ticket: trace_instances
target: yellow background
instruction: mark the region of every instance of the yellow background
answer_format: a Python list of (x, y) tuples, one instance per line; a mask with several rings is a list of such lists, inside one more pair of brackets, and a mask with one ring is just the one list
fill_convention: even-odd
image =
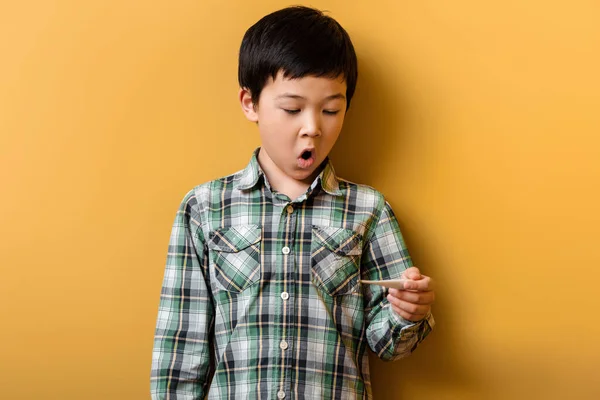
[[(600, 251), (600, 4), (594, 1), (314, 1), (310, 5), (329, 10), (351, 34), (360, 62), (359, 85), (340, 140), (332, 156), (340, 176), (379, 188), (394, 206), (416, 264), (440, 283), (435, 308), (437, 329), (411, 358), (392, 364), (371, 361), (375, 399), (600, 399), (599, 283)], [(153, 333), (170, 227), (182, 196), (194, 185), (243, 169), (258, 142), (257, 128), (245, 120), (237, 102), (237, 52), (244, 31), (262, 16), (290, 3), (275, 1), (149, 1), (133, 0), (75, 1), (3, 1), (0, 9), (0, 377), (1, 399), (147, 399)]]

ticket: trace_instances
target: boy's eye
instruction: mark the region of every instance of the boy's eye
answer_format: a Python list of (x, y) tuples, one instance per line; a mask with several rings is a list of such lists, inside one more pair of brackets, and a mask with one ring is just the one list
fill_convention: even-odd
[(328, 115), (335, 115), (339, 113), (339, 110), (324, 110), (323, 112)]
[(294, 115), (292, 114), (297, 114), (301, 111), (298, 109), (283, 109), (286, 113)]

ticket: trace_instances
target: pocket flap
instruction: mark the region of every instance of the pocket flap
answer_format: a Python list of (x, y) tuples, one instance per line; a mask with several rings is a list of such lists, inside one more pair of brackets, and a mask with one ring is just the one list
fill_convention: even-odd
[(210, 235), (210, 239), (207, 244), (210, 249), (226, 252), (238, 252), (260, 241), (261, 239), (261, 227), (257, 225), (240, 225), (217, 229)]
[(361, 235), (351, 230), (342, 228), (313, 226), (313, 236), (319, 242), (326, 246), (330, 250), (335, 253), (343, 256), (350, 255), (360, 255), (362, 251), (361, 246)]

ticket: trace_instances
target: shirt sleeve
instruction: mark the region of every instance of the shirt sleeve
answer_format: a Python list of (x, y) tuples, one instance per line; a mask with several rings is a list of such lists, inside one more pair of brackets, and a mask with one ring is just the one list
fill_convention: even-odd
[[(396, 360), (407, 356), (413, 352), (421, 341), (429, 334), (435, 324), (433, 317), (430, 313), (422, 320), (416, 323), (404, 319), (394, 311), (386, 297), (387, 293), (386, 289), (380, 286), (372, 285), (362, 285), (365, 301), (366, 325), (366, 335), (369, 347), (382, 360)], [(400, 230), (398, 223), (389, 204), (386, 201), (374, 231), (365, 246), (361, 263), (361, 279), (368, 280), (377, 280), (396, 279), (401, 277), (402, 272), (413, 265)]]
[(183, 200), (177, 212), (171, 233), (159, 306), (154, 342), (151, 373), (151, 395), (154, 400), (167, 398), (172, 400), (201, 399), (205, 397), (211, 370), (211, 344), (214, 310), (208, 283), (208, 262), (207, 251), (201, 227), (198, 203), (193, 191), (190, 191)]

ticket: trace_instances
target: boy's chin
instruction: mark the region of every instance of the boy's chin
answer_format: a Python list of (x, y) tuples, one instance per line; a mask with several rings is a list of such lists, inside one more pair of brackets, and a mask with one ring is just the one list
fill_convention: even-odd
[(312, 172), (313, 171), (295, 169), (295, 170), (290, 171), (286, 174), (288, 177), (293, 179), (297, 181), (303, 181), (307, 179), (311, 176)]
[(302, 169), (295, 169), (289, 176), (297, 181), (299, 181), (310, 184), (314, 179), (316, 177), (317, 173), (318, 166), (311, 166), (310, 168)]

